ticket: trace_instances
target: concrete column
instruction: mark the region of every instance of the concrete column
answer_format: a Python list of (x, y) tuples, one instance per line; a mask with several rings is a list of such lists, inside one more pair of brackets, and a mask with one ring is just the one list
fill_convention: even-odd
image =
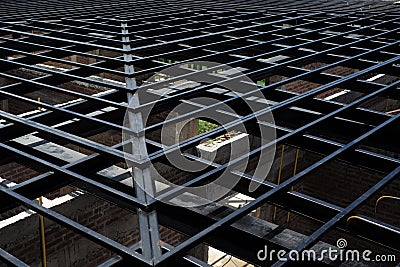
[(8, 112), (9, 108), (8, 110), (8, 99), (4, 99), (6, 100), (2, 100), (1, 103), (1, 109), (4, 111)]
[[(161, 141), (163, 145), (171, 146), (195, 136), (198, 135), (198, 119), (188, 119), (180, 122), (163, 127), (161, 134)], [(178, 112), (172, 111), (168, 114), (167, 120), (172, 119), (179, 116)]]

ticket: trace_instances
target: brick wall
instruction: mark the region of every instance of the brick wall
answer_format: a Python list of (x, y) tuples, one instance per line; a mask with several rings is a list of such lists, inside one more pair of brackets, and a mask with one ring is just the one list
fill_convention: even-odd
[[(338, 206), (345, 207), (385, 176), (385, 175), (338, 161), (334, 161), (308, 175), (299, 182), (294, 184), (293, 190), (312, 197), (326, 201)], [(377, 212), (375, 214), (375, 203), (380, 196), (385, 195), (400, 197), (400, 180), (398, 179), (388, 185), (377, 194), (372, 197), (355, 211), (356, 214), (363, 215), (400, 228), (400, 215), (399, 202), (392, 199), (386, 199), (379, 204)], [(286, 209), (277, 207), (275, 213), (275, 206), (268, 204), (261, 207), (254, 215), (264, 220), (276, 223), (285, 228), (288, 228), (300, 233), (308, 235), (323, 225), (321, 223), (291, 212), (289, 216)], [(383, 253), (393, 253), (375, 245), (337, 230), (331, 230), (328, 234), (324, 235), (323, 240), (329, 243), (335, 244), (336, 240), (340, 237), (346, 238), (349, 242), (349, 247), (357, 247)], [(281, 182), (285, 181), (293, 176), (295, 157), (295, 149), (289, 146), (285, 146), (283, 161), (283, 166), (281, 176)], [(300, 150), (297, 169), (298, 173), (312, 164), (318, 161), (322, 157), (313, 153)], [(275, 159), (270, 173), (266, 180), (276, 183), (279, 169), (281, 153), (281, 145), (276, 150)], [(392, 153), (391, 157), (399, 157)]]
[(38, 175), (39, 173), (21, 164), (15, 162), (11, 162), (0, 166), (0, 177), (15, 183), (20, 183)]
[[(353, 201), (377, 182), (385, 175), (347, 164), (337, 161), (335, 161), (317, 170), (295, 185), (295, 190), (299, 192), (331, 203), (339, 206), (344, 207)], [(375, 214), (375, 204), (377, 199), (383, 195), (388, 195), (400, 197), (400, 180), (397, 179), (367, 201), (356, 210), (355, 214), (363, 215), (400, 228), (400, 210), (398, 201), (385, 200), (379, 205), (378, 212)], [(318, 228), (322, 226), (322, 224), (305, 217), (291, 213), (288, 222), (288, 211), (277, 207), (276, 219), (276, 223), (282, 226), (304, 234), (309, 235)], [(344, 238), (348, 241), (348, 248), (367, 249), (374, 251), (374, 253), (380, 253), (393, 254), (393, 252), (371, 243), (337, 230), (332, 230), (323, 236), (323, 240), (334, 245), (339, 237)], [(309, 152), (300, 154), (298, 165), (298, 172), (320, 159), (320, 156)], [(267, 205), (270, 209), (269, 216), (273, 210), (272, 206)], [(292, 175), (286, 176), (282, 180), (288, 179)]]
[[(27, 167), (15, 162), (11, 162), (0, 166), (0, 178), (7, 180), (9, 182), (16, 183), (20, 183), (30, 179), (31, 178), (37, 176), (39, 173)], [(27, 209), (21, 206), (18, 207), (1, 214), (0, 215), (0, 220), (3, 220), (11, 217), (23, 211), (27, 210)], [(0, 186), (5, 186), (5, 184), (0, 184)]]
[[(304, 80), (297, 80), (286, 84), (281, 87), (282, 89), (301, 94), (305, 93), (314, 89), (320, 86), (322, 84), (319, 84)], [(347, 76), (356, 72), (357, 70), (349, 68), (342, 66), (337, 66), (324, 71), (324, 73), (336, 75), (341, 76)], [(327, 64), (319, 62), (311, 63), (301, 67), (308, 70), (313, 70), (327, 65)], [(321, 94), (317, 95), (318, 98), (324, 98), (344, 90), (339, 88), (335, 88)], [(282, 81), (288, 78), (283, 76), (282, 76)]]
[[(336, 205), (344, 207), (351, 203), (359, 196), (383, 178), (386, 175), (358, 167), (349, 165), (339, 161), (335, 161), (331, 163), (311, 174), (301, 183), (301, 193), (310, 195), (332, 203)], [(392, 206), (390, 212), (387, 212), (389, 207), (383, 207), (375, 214), (375, 203), (378, 198), (383, 195), (388, 195), (400, 197), (400, 180), (396, 179), (358, 209), (358, 213), (365, 215), (372, 218), (376, 218), (384, 222), (400, 228), (400, 209), (395, 209), (396, 205)], [(316, 161), (319, 157), (311, 153), (307, 153), (302, 158), (301, 167), (303, 168)], [(391, 203), (397, 204), (397, 208), (399, 203)]]
[[(99, 232), (108, 237), (127, 246), (134, 244), (139, 240), (137, 219), (135, 215), (127, 212), (119, 208), (87, 194), (85, 194), (73, 199), (68, 202), (54, 208), (54, 210), (73, 220), (74, 220), (89, 228)], [(115, 254), (98, 246), (86, 239), (46, 219), (45, 222), (45, 230), (46, 246), (48, 261), (48, 266), (94, 266), (105, 261)], [(38, 215), (33, 215), (8, 226), (0, 229), (0, 246), (4, 249), (23, 260), (28, 264), (32, 266), (40, 266), (41, 262), (40, 249)]]

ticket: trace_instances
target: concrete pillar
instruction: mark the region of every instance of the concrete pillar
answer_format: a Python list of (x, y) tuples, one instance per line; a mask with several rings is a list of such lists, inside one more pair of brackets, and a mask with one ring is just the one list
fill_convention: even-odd
[(8, 99), (3, 100), (1, 101), (1, 105), (0, 108), (4, 111), (8, 112)]
[[(198, 135), (198, 119), (188, 119), (183, 121), (163, 127), (161, 134), (161, 141), (163, 145), (171, 146), (195, 136)], [(172, 119), (179, 116), (178, 112), (172, 111), (169, 114), (167, 119)]]

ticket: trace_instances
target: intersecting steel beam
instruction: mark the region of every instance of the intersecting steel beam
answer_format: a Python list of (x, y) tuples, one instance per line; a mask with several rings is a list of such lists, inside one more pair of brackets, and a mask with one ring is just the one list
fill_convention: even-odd
[[(358, 207), (371, 197), (374, 193), (378, 192), (386, 185), (390, 182), (397, 178), (400, 172), (400, 166), (399, 166), (391, 172), (386, 176), (370, 188), (355, 200), (351, 203), (339, 213), (332, 218), (315, 231), (305, 240), (300, 243), (295, 249), (296, 251), (301, 252), (306, 249), (310, 247), (318, 241), (321, 236), (331, 229)], [(273, 267), (279, 267), (284, 265), (288, 262), (290, 262), (290, 257), (289, 259), (285, 254), (284, 258), (288, 260), (284, 261), (279, 261), (274, 264)], [(396, 243), (396, 249), (400, 249), (400, 244)], [(395, 118), (388, 121), (393, 121), (396, 117)]]
[(4, 187), (0, 187), (0, 194), (7, 197), (14, 199), (22, 205), (31, 209), (43, 216), (55, 222), (60, 225), (65, 227), (98, 244), (114, 252), (123, 257), (129, 261), (133, 264), (137, 264), (137, 266), (145, 266), (150, 264), (150, 262), (139, 254), (116, 242), (102, 235), (97, 232), (86, 227), (60, 214), (49, 209), (47, 209), (40, 205), (34, 200), (31, 200), (25, 197), (14, 192), (10, 189)]
[[(221, 226), (230, 224), (247, 214), (252, 210), (264, 203), (273, 196), (278, 194), (280, 192), (284, 192), (295, 182), (322, 165), (332, 160), (342, 153), (354, 147), (364, 139), (375, 133), (400, 117), (399, 115), (389, 119), (361, 136), (330, 154), (299, 173), (291, 178), (290, 178), (273, 189), (268, 191), (258, 198), (245, 206), (239, 209), (190, 238), (168, 253), (162, 256), (158, 263), (159, 264), (166, 264), (164, 263), (170, 261), (175, 257), (183, 253), (194, 246), (199, 243), (212, 233), (219, 229)], [(325, 116), (326, 117), (336, 115), (340, 112), (356, 104), (361, 103), (371, 97), (373, 96), (371, 94), (350, 104), (345, 107)], [(234, 160), (229, 164), (233, 164), (241, 159), (239, 158)], [(301, 127), (293, 132), (300, 131), (305, 127)], [(317, 120), (310, 124), (315, 124), (322, 120)], [(215, 172), (218, 168), (212, 171)], [(395, 60), (399, 60), (396, 57)]]
[[(98, 17), (87, 20), (82, 16), (80, 20), (64, 19), (56, 21), (33, 21), (23, 24), (2, 24), (0, 31), (3, 35), (12, 34), (15, 39), (2, 38), (0, 52), (4, 57), (20, 53), (25, 57), (3, 61), (2, 71), (19, 68), (38, 70), (34, 65), (45, 60), (68, 63), (58, 58), (75, 54), (105, 61), (90, 65), (70, 64), (79, 68), (61, 73), (47, 70), (47, 76), (28, 80), (13, 74), (0, 74), (4, 78), (18, 82), (1, 88), (3, 97), (34, 104), (33, 100), (17, 94), (31, 92), (38, 89), (46, 89), (84, 99), (82, 103), (61, 108), (41, 103), (48, 110), (24, 119), (0, 110), (0, 117), (15, 124), (3, 126), (0, 147), (9, 155), (14, 155), (18, 160), (25, 159), (45, 173), (10, 189), (1, 189), (5, 210), (13, 206), (16, 200), (31, 207), (30, 199), (43, 192), (67, 185), (77, 186), (133, 212), (142, 207), (147, 220), (153, 227), (143, 227), (145, 261), (130, 254), (117, 244), (102, 240), (98, 234), (86, 232), (81, 226), (63, 222), (70, 228), (123, 255), (121, 263), (126, 265), (129, 258), (139, 264), (163, 264), (185, 254), (187, 249), (206, 239), (250, 261), (255, 257), (249, 250), (235, 251), (239, 248), (227, 243), (230, 237), (241, 236), (245, 240), (255, 240), (253, 244), (262, 244), (261, 240), (231, 228), (230, 222), (235, 222), (252, 208), (268, 202), (321, 222), (328, 222), (329, 227), (343, 226), (340, 220), (333, 221), (329, 219), (352, 213), (353, 206), (342, 208), (290, 191), (290, 184), (299, 180), (319, 166), (314, 165), (279, 186), (267, 183), (260, 184), (259, 190), (252, 193), (256, 200), (218, 221), (191, 214), (189, 210), (170, 207), (142, 194), (144, 201), (131, 197), (135, 193), (95, 174), (100, 168), (123, 160), (122, 143), (112, 147), (102, 146), (83, 138), (112, 128), (121, 130), (114, 115), (121, 115), (127, 107), (121, 92), (134, 92), (136, 88), (113, 86), (118, 92), (103, 96), (90, 96), (58, 88), (59, 83), (73, 80), (88, 81), (86, 76), (110, 69), (109, 74), (122, 74), (112, 69), (124, 64), (129, 66), (124, 75), (130, 85), (135, 77), (161, 70), (167, 66), (178, 65), (195, 60), (219, 60), (234, 67), (247, 67), (245, 74), (256, 81), (276, 74), (290, 76), (287, 80), (258, 88), (253, 92), (247, 92), (246, 97), (262, 91), (268, 100), (279, 102), (271, 108), (276, 114), (277, 126), (257, 121), (257, 116), (270, 111), (262, 110), (253, 114), (247, 109), (235, 109), (242, 117), (224, 125), (229, 129), (234, 129), (237, 123), (244, 123), (255, 136), (258, 132), (257, 127), (275, 127), (278, 133), (278, 139), (249, 153), (253, 157), (269, 145), (280, 143), (290, 144), (325, 155), (318, 164), (323, 165), (334, 159), (346, 160), (354, 164), (367, 164), (385, 173), (398, 167), (398, 160), (363, 149), (353, 149), (356, 144), (369, 144), (376, 148), (390, 146), (392, 150), (398, 150), (394, 139), (379, 140), (386, 132), (398, 130), (399, 126), (384, 127), (398, 117), (365, 111), (357, 106), (374, 97), (387, 97), (398, 99), (398, 81), (385, 85), (364, 81), (368, 75), (383, 74), (397, 76), (399, 59), (398, 18), (377, 14), (332, 14), (321, 12), (282, 12), (276, 1), (269, 6), (277, 9), (267, 15), (254, 12), (208, 12), (192, 1), (182, 0), (180, 5), (193, 4), (193, 10), (177, 10), (176, 6), (167, 8), (176, 18), (171, 19), (169, 14), (149, 14), (139, 6), (137, 14), (132, 15), (132, 23), (141, 22), (121, 30), (120, 18)], [(97, 153), (67, 165), (29, 147), (25, 147), (8, 140), (38, 130), (37, 136), (57, 140), (64, 145), (71, 142), (93, 150)], [(148, 213), (156, 207), (162, 222), (193, 237), (162, 255), (150, 255), (152, 251), (157, 251), (159, 237), (154, 235), (156, 220), (148, 220)], [(218, 110), (216, 106), (200, 108), (169, 121), (141, 128), (137, 134), (141, 146), (149, 149), (151, 160), (162, 162), (166, 154), (178, 152), (178, 147), (173, 147), (164, 152), (161, 145), (145, 138), (144, 131), (157, 131), (160, 127), (181, 121), (194, 115), (202, 115)], [(315, 99), (315, 95), (337, 87), (362, 92), (364, 96), (350, 104), (341, 104)], [(364, 218), (359, 223), (361, 236), (396, 248), (395, 235), (383, 239), (367, 233), (371, 229), (383, 234), (398, 233), (395, 228), (386, 229), (383, 224)], [(194, 96), (207, 96), (209, 88), (219, 85), (215, 83), (175, 94), (159, 101), (154, 111), (162, 111)], [(302, 95), (277, 90), (269, 91), (298, 79), (323, 84), (318, 88)], [(184, 185), (191, 185), (211, 179), (225, 169), (227, 165), (214, 165)], [(320, 5), (327, 7), (341, 7), (345, 11), (353, 10), (342, 3), (302, 2), (303, 7), (291, 1), (288, 6), (315, 10)], [(220, 128), (178, 144), (181, 149), (192, 148), (204, 138), (220, 135), (224, 130)], [(357, 73), (344, 77), (321, 73), (336, 66), (359, 68)], [(89, 54), (90, 49), (102, 49), (131, 55), (129, 60)], [(290, 56), (289, 60), (279, 63), (261, 63), (256, 59), (278, 55)], [(83, 114), (96, 110), (96, 104), (98, 108), (113, 106), (116, 110), (93, 117)], [(221, 102), (234, 106), (241, 103), (238, 97), (214, 96)], [(297, 67), (318, 61), (328, 64), (316, 70), (307, 71)], [(235, 189), (244, 193), (252, 176), (241, 180)], [(82, 120), (56, 128), (49, 126), (76, 117)], [(111, 2), (105, 9), (114, 14), (124, 10)], [(315, 242), (325, 230), (313, 234), (303, 248)], [(146, 170), (145, 162), (137, 160), (138, 174)], [(150, 102), (130, 110), (137, 113), (148, 108)], [(158, 61), (159, 57), (179, 61), (170, 64)], [(291, 107), (301, 107), (321, 114), (310, 114)], [(182, 70), (183, 75), (170, 81), (191, 77), (189, 72)], [(180, 192), (174, 191), (161, 195), (167, 199)], [(213, 7), (222, 8), (227, 3), (209, 3)], [(38, 210), (50, 217), (58, 215), (45, 210)], [(78, 7), (70, 14), (78, 14), (85, 9)], [(34, 34), (33, 30), (48, 31), (43, 35)], [(135, 38), (113, 42), (121, 36)], [(366, 7), (366, 3), (357, 2), (354, 7)], [(234, 0), (231, 7), (239, 7), (241, 2)], [(370, 190), (378, 190), (383, 183), (374, 185)], [(66, 3), (57, 3), (55, 7), (70, 6)], [(251, 8), (259, 7), (257, 3), (250, 3)], [(133, 65), (142, 69), (133, 72)], [(38, 12), (43, 7), (38, 6), (33, 9)], [(349, 229), (353, 235), (359, 233), (353, 229)], [(355, 124), (353, 132), (346, 131)], [(179, 258), (182, 265), (189, 263)], [(312, 207), (311, 213), (303, 207)], [(148, 5), (156, 8), (156, 2)], [(322, 129), (330, 121), (330, 127)], [(177, 218), (172, 218), (170, 214), (177, 214)], [(152, 87), (145, 84), (144, 90)], [(100, 86), (104, 82), (93, 82)], [(237, 55), (248, 56), (238, 59)], [(228, 163), (235, 165), (239, 160)], [(86, 4), (90, 1), (78, 0)], [(326, 30), (337, 33), (331, 35)], [(127, 47), (132, 43), (134, 48)]]

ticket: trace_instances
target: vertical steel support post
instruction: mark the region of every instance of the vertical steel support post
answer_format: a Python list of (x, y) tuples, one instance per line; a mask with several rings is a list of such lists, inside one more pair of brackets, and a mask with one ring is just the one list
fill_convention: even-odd
[[(128, 26), (126, 22), (122, 22), (121, 25), (123, 49), (124, 51), (125, 73), (126, 87), (132, 91), (126, 95), (129, 104), (132, 109), (128, 111), (129, 128), (138, 135), (132, 136), (131, 145), (131, 149), (133, 158), (138, 161), (148, 159), (148, 155), (146, 147), (144, 134), (140, 134), (144, 128), (142, 113), (134, 110), (140, 106), (140, 101), (135, 78), (131, 76), (134, 72), (134, 67), (132, 63), (132, 58)], [(156, 211), (147, 212), (138, 208), (140, 232), (142, 249), (142, 253), (145, 258), (151, 260), (155, 260), (161, 256), (161, 250), (157, 216)], [(151, 178), (150, 167), (141, 168), (133, 167), (132, 170), (132, 177), (136, 192), (138, 198), (148, 203), (150, 199), (154, 196), (155, 188), (154, 182)]]

